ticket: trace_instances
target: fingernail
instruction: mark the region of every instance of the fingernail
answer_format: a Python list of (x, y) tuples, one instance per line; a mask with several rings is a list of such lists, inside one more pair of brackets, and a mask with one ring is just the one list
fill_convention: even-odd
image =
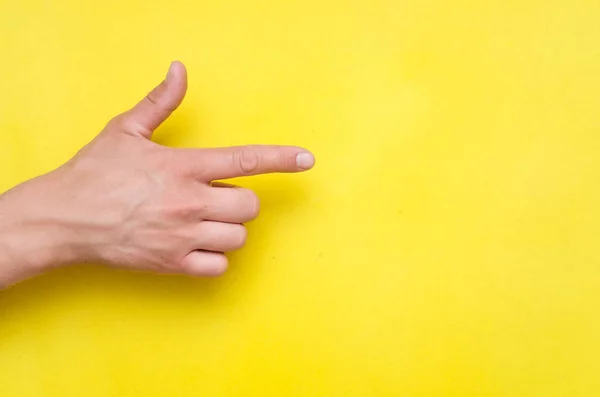
[(315, 163), (315, 159), (313, 155), (311, 153), (307, 152), (302, 152), (304, 153), (299, 153), (296, 158), (296, 163), (298, 168), (305, 170), (311, 169), (314, 165)]
[(176, 62), (174, 60), (170, 65), (166, 78), (169, 79), (174, 77), (175, 71), (175, 66), (174, 66)]

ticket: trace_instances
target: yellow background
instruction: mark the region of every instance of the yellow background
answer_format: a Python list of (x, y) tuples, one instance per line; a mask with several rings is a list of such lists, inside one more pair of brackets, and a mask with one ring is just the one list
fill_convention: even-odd
[(190, 86), (185, 104), (157, 134), (157, 141), (172, 146), (215, 146), (251, 143), (299, 144), (315, 150), (319, 166), (308, 174), (265, 176), (241, 182), (257, 191), (263, 200), (263, 215), (250, 226), (249, 246), (233, 256), (231, 271), (218, 281), (118, 272), (99, 267), (66, 268), (0, 293), (0, 396), (147, 396), (360, 396), (511, 396), (599, 396), (600, 388), (600, 5), (597, 0), (537, 0), (187, 1), (18, 1), (0, 0), (0, 190), (58, 166), (92, 138), (110, 117), (130, 107), (161, 79), (171, 59), (180, 59), (188, 66)]

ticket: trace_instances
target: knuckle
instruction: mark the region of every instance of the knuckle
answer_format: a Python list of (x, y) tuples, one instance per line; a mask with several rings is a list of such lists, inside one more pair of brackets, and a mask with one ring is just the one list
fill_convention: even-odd
[(245, 174), (252, 174), (258, 169), (259, 165), (259, 158), (257, 153), (247, 148), (233, 151), (232, 160), (235, 166), (239, 167), (240, 171)]
[(124, 113), (116, 116), (108, 122), (107, 126), (107, 130), (110, 131), (125, 133), (131, 135), (137, 136), (147, 134), (150, 132), (147, 128), (142, 125), (134, 120), (128, 113)]
[(204, 201), (200, 202), (198, 202), (195, 206), (193, 211), (194, 215), (194, 216), (198, 216), (203, 219), (207, 218), (209, 215), (213, 210), (213, 206), (211, 203)]
[(177, 193), (184, 197), (178, 197), (176, 194), (174, 197), (165, 199), (162, 206), (164, 216), (168, 219), (175, 219), (187, 221), (192, 220), (199, 219), (199, 216), (206, 212), (207, 203), (203, 201), (199, 202), (190, 198), (183, 196), (186, 193)]
[(157, 155), (160, 153), (151, 153), (152, 156), (151, 159), (156, 164), (156, 168), (164, 173), (164, 174), (181, 182), (185, 182), (188, 181), (189, 174), (188, 170), (189, 168), (186, 163), (176, 156), (169, 151), (168, 151), (163, 155)]
[(145, 99), (152, 109), (159, 112), (164, 112), (171, 113), (176, 110), (177, 106), (168, 100), (168, 95), (164, 95), (168, 92), (168, 87), (166, 82), (164, 79), (161, 83), (146, 95)]
[(111, 131), (119, 131), (125, 129), (125, 122), (124, 118), (125, 118), (123, 114), (119, 114), (108, 121), (106, 130)]
[(158, 100), (155, 98), (157, 95), (156, 91), (150, 91), (146, 96), (146, 100), (151, 104), (155, 106), (158, 106)]
[(291, 166), (290, 157), (284, 153), (279, 153), (277, 156), (277, 168), (281, 170), (286, 170), (292, 168)]
[(195, 214), (197, 210), (194, 206), (183, 205), (168, 207), (163, 210), (167, 218), (172, 219), (181, 219), (186, 220), (192, 218)]

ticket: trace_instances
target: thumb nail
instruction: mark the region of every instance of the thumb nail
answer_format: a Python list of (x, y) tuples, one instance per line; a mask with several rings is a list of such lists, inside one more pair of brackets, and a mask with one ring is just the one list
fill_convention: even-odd
[(167, 73), (166, 78), (167, 80), (173, 78), (175, 74), (175, 63), (176, 63), (175, 61), (171, 63)]

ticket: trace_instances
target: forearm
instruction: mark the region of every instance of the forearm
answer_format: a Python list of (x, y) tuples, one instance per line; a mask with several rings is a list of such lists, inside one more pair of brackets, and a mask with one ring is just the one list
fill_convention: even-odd
[(41, 272), (41, 271), (30, 258), (30, 253), (19, 249), (15, 249), (15, 241), (21, 239), (15, 235), (11, 229), (4, 226), (0, 228), (0, 290), (5, 288), (20, 281), (34, 276)]
[(43, 265), (38, 262), (46, 261), (42, 258), (46, 255), (40, 250), (36, 255), (33, 251), (32, 247), (36, 242), (37, 237), (33, 236), (28, 237), (29, 232), (18, 227), (20, 222), (15, 220), (13, 216), (7, 213), (5, 206), (0, 205), (0, 290), (22, 280), (31, 277), (40, 272)]
[[(50, 268), (75, 261), (73, 253), (66, 228), (59, 221), (52, 219), (52, 215), (48, 212), (50, 208), (42, 209), (44, 197), (38, 186), (29, 186), (39, 182), (30, 181), (0, 196), (0, 289), (1, 289), (41, 273)], [(12, 194), (16, 192), (25, 191), (28, 194)]]

